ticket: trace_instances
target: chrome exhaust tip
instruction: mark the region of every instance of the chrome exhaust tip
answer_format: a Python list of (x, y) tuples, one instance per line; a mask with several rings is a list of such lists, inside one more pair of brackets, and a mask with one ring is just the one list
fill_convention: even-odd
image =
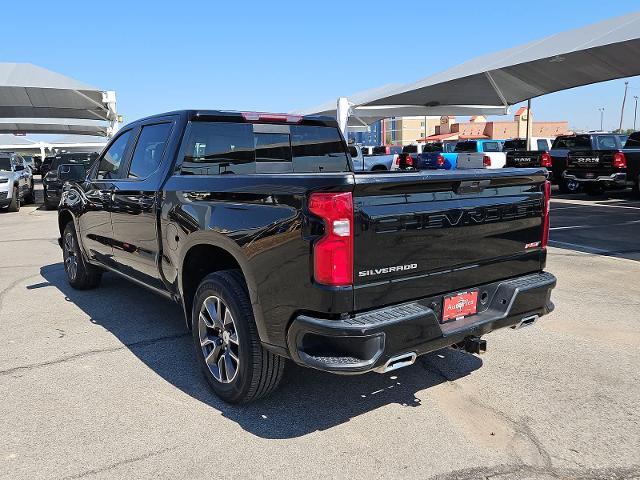
[(418, 355), (414, 352), (409, 352), (392, 357), (383, 365), (373, 370), (379, 373), (385, 373), (401, 368), (412, 365), (415, 361)]
[(532, 325), (539, 319), (539, 315), (533, 315), (531, 316), (525, 317), (521, 319), (521, 321), (517, 324), (512, 326), (511, 328), (515, 329), (519, 329), (523, 327)]

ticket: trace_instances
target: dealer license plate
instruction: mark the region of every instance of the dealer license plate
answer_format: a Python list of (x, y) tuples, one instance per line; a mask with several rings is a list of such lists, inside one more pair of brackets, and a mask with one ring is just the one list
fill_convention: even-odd
[(450, 296), (444, 298), (443, 309), (442, 322), (449, 321), (455, 319), (460, 319), (473, 314), (477, 313), (478, 290), (472, 290), (470, 291), (463, 292)]

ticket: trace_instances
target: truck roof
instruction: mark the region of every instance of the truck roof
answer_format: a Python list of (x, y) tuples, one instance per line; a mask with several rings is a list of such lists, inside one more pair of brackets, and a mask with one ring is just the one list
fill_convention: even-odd
[(206, 109), (184, 109), (156, 114), (139, 119), (129, 123), (125, 126), (133, 125), (142, 122), (158, 118), (170, 116), (179, 116), (186, 117), (187, 120), (220, 121), (230, 121), (256, 123), (285, 123), (311, 125), (334, 127), (338, 127), (338, 123), (333, 117), (321, 115), (307, 115), (305, 116), (283, 113), (260, 112)]

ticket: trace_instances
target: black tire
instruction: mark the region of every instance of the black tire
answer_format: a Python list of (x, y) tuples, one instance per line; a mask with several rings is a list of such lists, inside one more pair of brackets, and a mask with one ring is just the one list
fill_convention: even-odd
[(32, 180), (28, 194), (25, 196), (24, 200), (25, 204), (31, 204), (35, 203), (35, 189), (33, 180)]
[(18, 188), (14, 186), (12, 194), (12, 198), (10, 203), (8, 206), (8, 212), (17, 212), (20, 210), (21, 202), (19, 195)]
[[(197, 360), (208, 382), (215, 393), (225, 402), (237, 404), (249, 403), (269, 394), (276, 389), (282, 379), (286, 359), (264, 349), (260, 341), (245, 281), (239, 270), (226, 270), (207, 275), (199, 285), (194, 300), (192, 314), (192, 334)], [(227, 312), (231, 317), (227, 324)], [(212, 308), (215, 315), (210, 315)], [(203, 311), (204, 319), (200, 319)]]
[(69, 284), (75, 289), (84, 290), (95, 288), (99, 285), (102, 277), (102, 271), (86, 262), (82, 255), (79, 247), (73, 222), (68, 222), (64, 229), (63, 234), (62, 242), (64, 266)]
[(58, 205), (56, 203), (52, 202), (51, 202), (45, 198), (44, 202), (44, 206), (46, 210), (53, 210), (57, 209)]
[(559, 182), (559, 189), (561, 193), (568, 194), (573, 194), (578, 193), (581, 189), (580, 184), (576, 182), (568, 181), (562, 177)]

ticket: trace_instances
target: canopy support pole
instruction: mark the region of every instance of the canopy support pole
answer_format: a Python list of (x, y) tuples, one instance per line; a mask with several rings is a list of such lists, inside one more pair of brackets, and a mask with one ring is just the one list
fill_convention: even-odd
[(336, 111), (337, 121), (345, 139), (346, 140), (348, 136), (348, 122), (351, 111), (348, 99), (345, 97), (339, 97), (337, 100), (337, 109)]
[(527, 112), (526, 135), (526, 150), (530, 151), (531, 149), (532, 151), (531, 138), (531, 99), (527, 99)]

